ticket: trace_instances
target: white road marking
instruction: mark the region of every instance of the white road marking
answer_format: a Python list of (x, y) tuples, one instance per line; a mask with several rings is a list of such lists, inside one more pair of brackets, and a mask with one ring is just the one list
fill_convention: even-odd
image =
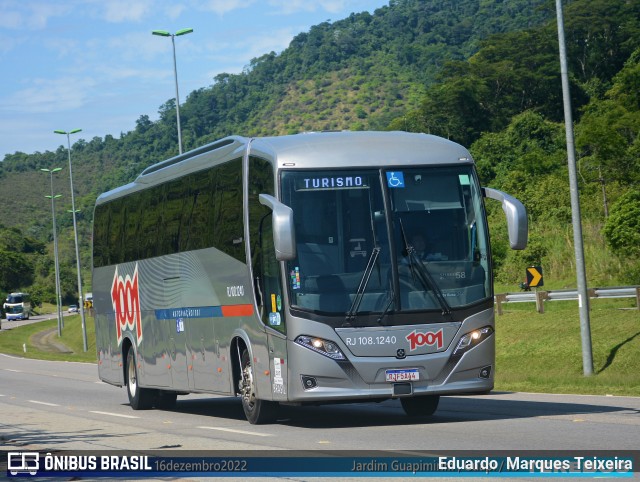
[(59, 407), (60, 405), (52, 403), (45, 402), (33, 400), (27, 400), (31, 403), (38, 404), (42, 405), (55, 407)]
[(216, 430), (226, 432), (241, 434), (246, 435), (266, 437), (271, 436), (271, 434), (260, 433), (241, 430), (227, 428), (217, 427), (199, 426), (201, 427), (197, 427), (201, 429), (212, 430)]
[(90, 411), (90, 413), (105, 415), (117, 417), (119, 417), (131, 419), (137, 419), (141, 417), (128, 415), (113, 413), (109, 412), (95, 411)]

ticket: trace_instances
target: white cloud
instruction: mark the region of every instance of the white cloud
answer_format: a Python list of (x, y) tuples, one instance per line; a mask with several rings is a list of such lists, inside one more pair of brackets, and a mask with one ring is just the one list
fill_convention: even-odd
[(246, 8), (250, 6), (254, 3), (254, 0), (208, 0), (205, 2), (197, 2), (195, 3), (199, 8), (204, 10), (211, 11), (219, 15), (223, 15), (229, 12), (240, 9)]
[(55, 2), (30, 2), (9, 0), (0, 3), (0, 27), (13, 30), (25, 29), (34, 30), (41, 30), (47, 27), (50, 18), (66, 14), (71, 8), (67, 5), (60, 5)]
[[(0, 53), (6, 53), (18, 48), (22, 44), (26, 43), (30, 39), (26, 36), (10, 36), (0, 35)], [(2, 28), (1, 24), (0, 28)]]
[(140, 82), (141, 81), (145, 81), (169, 78), (173, 81), (173, 71), (168, 69), (160, 69), (127, 67), (112, 69), (106, 67), (102, 69), (97, 69), (97, 73), (110, 81), (118, 82), (129, 79)]
[(0, 7), (0, 28), (4, 28), (14, 30), (20, 29), (24, 23), (24, 19), (23, 15), (19, 12), (15, 11), (8, 11), (4, 8)]
[[(36, 151), (52, 150), (56, 144), (53, 135), (53, 131), (46, 122), (39, 116), (34, 119), (17, 117), (7, 118), (0, 118), (0, 132), (5, 133), (12, 133), (11, 141), (7, 143), (8, 139), (3, 139), (3, 151), (0, 155), (0, 160), (4, 158), (4, 154), (13, 153), (17, 151), (30, 153)], [(51, 133), (50, 140), (43, 141), (43, 133)], [(47, 144), (51, 141), (51, 145)]]
[(126, 61), (134, 61), (139, 63), (142, 60), (148, 60), (159, 57), (162, 55), (171, 55), (171, 43), (170, 39), (154, 36), (152, 35), (151, 30), (132, 32), (109, 38), (106, 44), (112, 53), (112, 57), (116, 55)]
[(179, 17), (188, 8), (186, 4), (176, 0), (88, 0), (100, 10), (99, 17), (111, 23), (141, 22), (153, 15), (159, 15), (173, 20)]
[(34, 79), (30, 87), (17, 91), (12, 95), (2, 100), (0, 104), (0, 111), (27, 113), (45, 113), (59, 111), (65, 111), (80, 108), (85, 104), (96, 81), (89, 78), (73, 78), (69, 77), (56, 79)]
[(171, 19), (175, 19), (178, 18), (187, 7), (185, 5), (181, 4), (177, 4), (171, 3), (173, 4), (169, 5), (165, 8), (165, 15)]
[(63, 57), (77, 51), (79, 44), (74, 38), (48, 37), (44, 43), (43, 48), (56, 53), (59, 57)]
[(71, 7), (68, 5), (59, 5), (55, 2), (45, 2), (41, 3), (32, 3), (26, 4), (29, 6), (30, 14), (27, 21), (27, 25), (31, 28), (37, 30), (44, 29), (47, 25), (51, 17), (63, 16), (70, 11)]
[(114, 23), (118, 23), (132, 21), (140, 21), (152, 8), (153, 2), (149, 0), (109, 0), (103, 2), (105, 20)]
[(268, 34), (263, 36), (250, 36), (241, 44), (246, 48), (245, 53), (242, 57), (248, 60), (259, 57), (274, 51), (278, 54), (287, 47), (293, 38), (299, 31), (292, 28), (283, 28), (278, 30), (268, 32)]
[(319, 10), (323, 10), (332, 13), (338, 13), (345, 9), (346, 5), (350, 2), (346, 0), (269, 0), (268, 4), (278, 9), (280, 13), (287, 14), (291, 14), (299, 12), (314, 12)]
[(252, 59), (260, 57), (273, 51), (277, 53), (282, 52), (299, 32), (297, 28), (284, 28), (273, 31), (264, 32), (264, 35), (251, 35), (222, 42), (208, 42), (205, 46), (207, 60), (219, 66), (214, 70), (208, 70), (198, 77), (205, 85), (211, 85), (215, 76), (222, 73), (239, 74), (247, 67)]

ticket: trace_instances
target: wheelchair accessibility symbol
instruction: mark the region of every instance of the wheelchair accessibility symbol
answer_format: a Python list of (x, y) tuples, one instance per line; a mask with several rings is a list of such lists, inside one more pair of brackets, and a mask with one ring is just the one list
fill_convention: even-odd
[(392, 171), (394, 172), (387, 172), (386, 174), (388, 186), (390, 188), (404, 188), (405, 186), (404, 181), (404, 177), (402, 172), (398, 172)]

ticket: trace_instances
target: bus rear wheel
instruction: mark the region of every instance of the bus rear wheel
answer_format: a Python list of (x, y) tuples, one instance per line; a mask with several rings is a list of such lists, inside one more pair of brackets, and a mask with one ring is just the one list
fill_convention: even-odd
[(256, 398), (255, 376), (248, 349), (246, 349), (242, 352), (241, 359), (241, 378), (239, 386), (243, 409), (247, 420), (252, 424), (265, 424), (275, 421), (278, 407), (277, 403)]
[(125, 372), (126, 376), (126, 385), (130, 406), (135, 410), (145, 410), (152, 407), (154, 399), (154, 392), (153, 390), (140, 387), (138, 382), (137, 367), (135, 361), (134, 349), (130, 348), (127, 353), (126, 362), (126, 368)]
[(401, 405), (407, 415), (412, 417), (429, 416), (433, 415), (436, 411), (438, 407), (440, 396), (438, 395), (431, 395), (429, 396), (418, 396), (403, 398), (401, 398)]

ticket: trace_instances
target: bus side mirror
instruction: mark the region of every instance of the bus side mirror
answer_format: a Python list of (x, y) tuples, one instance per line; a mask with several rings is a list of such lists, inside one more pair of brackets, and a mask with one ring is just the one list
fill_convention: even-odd
[(509, 240), (511, 249), (521, 250), (526, 248), (528, 235), (528, 220), (525, 207), (519, 200), (501, 191), (490, 188), (482, 188), (484, 197), (493, 199), (501, 202), (503, 210), (507, 219)]
[(293, 212), (291, 208), (283, 204), (270, 195), (264, 194), (259, 194), (259, 202), (272, 210), (272, 219), (274, 243), (276, 259), (280, 261), (293, 260), (296, 256), (295, 230), (293, 220)]

